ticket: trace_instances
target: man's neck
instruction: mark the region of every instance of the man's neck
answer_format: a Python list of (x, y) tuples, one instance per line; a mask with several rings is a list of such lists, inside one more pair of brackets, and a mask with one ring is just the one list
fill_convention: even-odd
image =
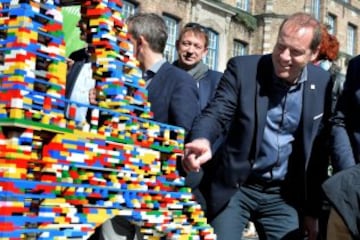
[(144, 69), (141, 70), (145, 71), (149, 69), (156, 63), (162, 59), (163, 59), (163, 55), (161, 53), (149, 52), (146, 56), (145, 58), (144, 56), (143, 67)]

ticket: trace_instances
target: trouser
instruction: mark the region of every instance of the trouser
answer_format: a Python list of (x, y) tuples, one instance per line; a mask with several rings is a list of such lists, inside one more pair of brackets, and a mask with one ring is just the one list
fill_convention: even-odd
[(210, 224), (212, 225), (219, 240), (240, 240), (244, 229), (250, 218), (254, 223), (260, 239), (273, 240), (286, 240), (284, 239), (294, 240), (301, 239), (301, 236), (299, 228), (299, 217), (296, 209), (285, 201), (281, 195), (281, 186), (272, 185), (264, 186), (260, 184), (245, 184), (235, 193), (223, 211), (218, 214)]
[(94, 234), (90, 236), (89, 240), (141, 240), (142, 238), (139, 227), (138, 227), (127, 220), (124, 217), (120, 216), (116, 216), (106, 221), (96, 229), (95, 230)]
[(352, 237), (345, 223), (341, 217), (338, 213), (333, 207), (330, 211), (330, 214), (327, 229), (327, 240), (350, 240), (353, 238)]

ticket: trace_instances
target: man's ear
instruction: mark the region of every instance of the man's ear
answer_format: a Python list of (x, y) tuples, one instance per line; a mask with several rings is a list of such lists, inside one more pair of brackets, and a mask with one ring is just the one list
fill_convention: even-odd
[(202, 54), (202, 58), (205, 58), (208, 52), (208, 49), (207, 46)]
[(180, 49), (179, 48), (180, 41), (178, 40), (176, 40), (176, 50)]
[(320, 47), (321, 46), (317, 47), (315, 51), (312, 51), (312, 52), (311, 56), (310, 61), (313, 62), (317, 59), (319, 53)]
[(146, 39), (143, 35), (139, 35), (141, 36), (138, 38), (138, 45), (142, 47), (147, 46), (149, 45), (147, 40)]

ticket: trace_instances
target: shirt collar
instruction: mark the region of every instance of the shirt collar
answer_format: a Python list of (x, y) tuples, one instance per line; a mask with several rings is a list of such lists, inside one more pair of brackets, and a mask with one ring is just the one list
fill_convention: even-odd
[(162, 59), (161, 59), (154, 64), (147, 70), (146, 71), (146, 72), (149, 71), (153, 72), (155, 74), (158, 72), (161, 67), (166, 61), (163, 57)]
[(290, 87), (290, 89), (296, 88), (298, 86), (306, 81), (307, 81), (307, 77), (308, 73), (307, 66), (305, 66), (299, 77), (297, 82), (296, 83), (292, 85), (288, 84), (284, 81), (279, 78), (274, 74), (273, 73), (273, 77), (274, 81), (285, 87)]

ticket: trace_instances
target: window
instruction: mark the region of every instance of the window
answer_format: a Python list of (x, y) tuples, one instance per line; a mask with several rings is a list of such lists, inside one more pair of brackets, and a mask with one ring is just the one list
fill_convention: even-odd
[(217, 67), (217, 59), (218, 41), (218, 33), (210, 29), (208, 29), (209, 41), (208, 48), (208, 52), (206, 57), (204, 61), (211, 69), (216, 69)]
[(236, 7), (240, 9), (245, 11), (249, 11), (250, 9), (250, 0), (237, 0), (236, 3)]
[(233, 51), (233, 56), (247, 55), (248, 53), (248, 44), (242, 41), (238, 40), (234, 40)]
[(177, 20), (168, 16), (163, 16), (168, 29), (168, 37), (164, 53), (165, 58), (171, 63), (177, 58), (176, 51), (176, 40), (178, 33), (178, 28), (179, 28)]
[(123, 1), (123, 7), (122, 12), (124, 19), (128, 18), (130, 16), (135, 14), (137, 10), (137, 5), (131, 2), (124, 0)]
[(357, 27), (352, 24), (348, 24), (347, 31), (347, 44), (346, 49), (347, 47), (347, 53), (351, 55), (355, 55), (356, 51), (356, 35)]
[(328, 14), (327, 22), (328, 26), (328, 32), (333, 35), (336, 35), (336, 31), (337, 31), (336, 27), (336, 23), (337, 17), (336, 16), (332, 14)]
[(314, 17), (319, 20), (320, 18), (321, 5), (320, 0), (311, 0), (311, 12)]

